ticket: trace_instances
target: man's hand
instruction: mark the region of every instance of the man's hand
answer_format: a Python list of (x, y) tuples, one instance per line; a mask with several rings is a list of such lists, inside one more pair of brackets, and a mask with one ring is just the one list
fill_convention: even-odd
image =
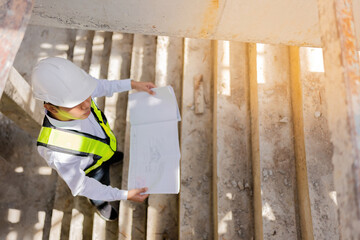
[(151, 90), (151, 88), (155, 88), (156, 87), (153, 83), (149, 82), (139, 82), (131, 80), (131, 85), (132, 89), (134, 89), (138, 91), (143, 91), (147, 92), (152, 95), (156, 94), (155, 93), (155, 92)]
[(141, 195), (140, 193), (143, 193), (147, 191), (149, 189), (147, 188), (140, 188), (138, 189), (133, 189), (128, 191), (128, 195), (127, 200), (130, 200), (136, 202), (143, 202), (149, 195), (150, 194), (145, 194)]

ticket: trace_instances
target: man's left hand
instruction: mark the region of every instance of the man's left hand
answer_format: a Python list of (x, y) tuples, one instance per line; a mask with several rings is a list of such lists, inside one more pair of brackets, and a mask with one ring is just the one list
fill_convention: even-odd
[(147, 92), (152, 95), (155, 95), (155, 92), (150, 89), (157, 87), (151, 82), (139, 82), (131, 80), (131, 85), (132, 89), (134, 89), (138, 91), (143, 91)]

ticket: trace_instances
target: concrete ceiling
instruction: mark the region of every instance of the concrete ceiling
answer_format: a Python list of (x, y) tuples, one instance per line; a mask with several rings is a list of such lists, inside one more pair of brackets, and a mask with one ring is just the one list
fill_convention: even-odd
[[(196, 38), (231, 40), (246, 42), (255, 42), (307, 46), (320, 46), (320, 39), (317, 4), (317, 0), (178, 0), (107, 0), (103, 1), (93, 0), (36, 0), (31, 21), (32, 24), (61, 27), (115, 31), (123, 32)], [(360, 0), (353, 0), (353, 9), (357, 34), (358, 46), (360, 46)]]

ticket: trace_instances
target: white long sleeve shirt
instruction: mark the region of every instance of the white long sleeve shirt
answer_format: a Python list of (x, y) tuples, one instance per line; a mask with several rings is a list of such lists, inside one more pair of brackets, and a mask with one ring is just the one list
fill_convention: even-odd
[[(74, 196), (79, 195), (87, 197), (91, 199), (109, 201), (126, 200), (127, 198), (128, 191), (104, 185), (96, 180), (85, 175), (84, 169), (92, 164), (94, 160), (92, 157), (83, 157), (54, 151), (42, 146), (38, 146), (38, 151), (42, 157), (46, 160), (48, 165), (55, 170), (56, 170), (60, 177), (66, 182)], [(106, 137), (101, 127), (96, 120), (94, 115), (91, 112), (88, 118), (82, 120), (60, 121), (52, 118), (46, 113), (51, 124), (58, 128), (75, 130), (93, 135), (102, 138)], [(91, 97), (111, 96), (116, 92), (131, 91), (131, 79), (110, 81), (95, 79), (99, 82)]]

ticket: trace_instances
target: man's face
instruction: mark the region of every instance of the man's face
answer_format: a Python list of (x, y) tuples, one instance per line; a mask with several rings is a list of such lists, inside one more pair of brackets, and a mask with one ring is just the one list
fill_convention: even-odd
[(69, 120), (81, 119), (85, 119), (90, 115), (91, 109), (91, 97), (90, 97), (86, 99), (86, 100), (79, 104), (74, 107), (70, 108), (62, 107), (58, 107), (59, 110), (58, 113), (61, 117), (68, 118), (69, 118)]
[(91, 97), (88, 97), (86, 100), (79, 104), (71, 108), (56, 106), (50, 104), (45, 102), (44, 106), (51, 114), (51, 116), (58, 120), (63, 121), (67, 121), (81, 119), (85, 119), (90, 115), (91, 109)]

